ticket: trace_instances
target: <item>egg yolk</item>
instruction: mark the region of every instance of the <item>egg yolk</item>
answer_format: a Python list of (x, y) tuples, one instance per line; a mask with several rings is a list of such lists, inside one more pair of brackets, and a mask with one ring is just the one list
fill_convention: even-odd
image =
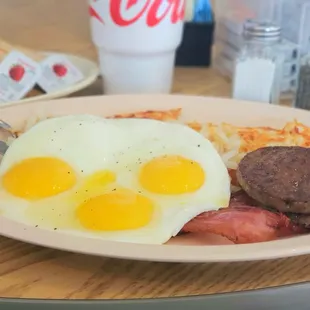
[(179, 156), (165, 156), (155, 158), (144, 165), (141, 170), (139, 176), (141, 185), (147, 190), (153, 193), (171, 195), (190, 193), (197, 191), (205, 182), (205, 173), (201, 166), (195, 161)]
[(86, 180), (83, 186), (83, 188), (82, 190), (88, 191), (92, 189), (97, 188), (99, 187), (100, 189), (105, 186), (116, 181), (116, 175), (112, 171), (104, 170), (103, 171), (99, 171), (89, 176)]
[(89, 197), (97, 196), (101, 194), (102, 194), (102, 190), (116, 181), (116, 176), (114, 172), (107, 170), (103, 170), (95, 173), (87, 177), (84, 181), (82, 185), (75, 193), (73, 197), (75, 201), (79, 201), (79, 202), (90, 198)]
[(70, 165), (60, 159), (45, 157), (38, 157), (36, 158), (32, 158), (26, 159), (20, 162), (7, 171), (3, 176), (2, 180), (2, 184), (5, 190), (17, 197), (29, 200), (35, 200), (53, 196), (68, 190), (74, 186), (76, 182), (76, 177), (75, 172)]
[(152, 201), (142, 195), (136, 193), (126, 189), (117, 189), (113, 191), (93, 198), (89, 200), (77, 208), (76, 215), (82, 226), (88, 229), (98, 231), (111, 231), (135, 229), (145, 226), (151, 221), (154, 209)]

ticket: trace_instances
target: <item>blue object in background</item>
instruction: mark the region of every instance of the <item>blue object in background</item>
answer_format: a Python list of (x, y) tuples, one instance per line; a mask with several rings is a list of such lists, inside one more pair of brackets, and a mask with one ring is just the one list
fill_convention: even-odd
[(195, 2), (194, 15), (193, 22), (201, 23), (205, 23), (212, 22), (213, 20), (212, 6), (211, 5), (210, 0), (196, 0)]

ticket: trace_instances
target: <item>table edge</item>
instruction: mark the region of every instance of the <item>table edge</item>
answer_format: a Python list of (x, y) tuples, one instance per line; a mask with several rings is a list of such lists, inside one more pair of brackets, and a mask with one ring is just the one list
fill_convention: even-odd
[(102, 310), (103, 308), (107, 310), (141, 310), (148, 306), (148, 309), (153, 310), (163, 307), (171, 306), (173, 310), (186, 310), (190, 308), (194, 310), (204, 309), (205, 310), (218, 308), (222, 310), (239, 310), (246, 309), (259, 310), (264, 309), (283, 310), (296, 308), (300, 310), (309, 310), (308, 304), (310, 289), (310, 281), (304, 283), (294, 284), (268, 288), (238, 292), (196, 296), (147, 299), (109, 300), (63, 300), (31, 299), (9, 298), (0, 298), (0, 306), (1, 310), (40, 310), (43, 305), (45, 310), (57, 310), (61, 307), (65, 307), (66, 310)]

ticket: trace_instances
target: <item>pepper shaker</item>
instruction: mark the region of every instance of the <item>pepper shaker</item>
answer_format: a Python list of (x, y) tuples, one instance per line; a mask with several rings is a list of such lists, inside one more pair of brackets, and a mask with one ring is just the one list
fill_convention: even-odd
[(303, 109), (310, 110), (310, 55), (304, 55), (301, 61), (299, 74), (298, 79), (298, 84), (295, 101), (295, 107), (298, 108)]

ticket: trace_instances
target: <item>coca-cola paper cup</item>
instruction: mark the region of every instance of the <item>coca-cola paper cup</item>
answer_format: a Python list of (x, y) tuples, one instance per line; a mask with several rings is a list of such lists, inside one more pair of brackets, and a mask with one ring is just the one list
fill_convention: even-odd
[(181, 44), (185, 6), (185, 0), (89, 0), (89, 12), (91, 17), (92, 37), (94, 42), (98, 49), (101, 71), (103, 77), (104, 91), (107, 94), (141, 93), (169, 93), (172, 85), (176, 49)]

